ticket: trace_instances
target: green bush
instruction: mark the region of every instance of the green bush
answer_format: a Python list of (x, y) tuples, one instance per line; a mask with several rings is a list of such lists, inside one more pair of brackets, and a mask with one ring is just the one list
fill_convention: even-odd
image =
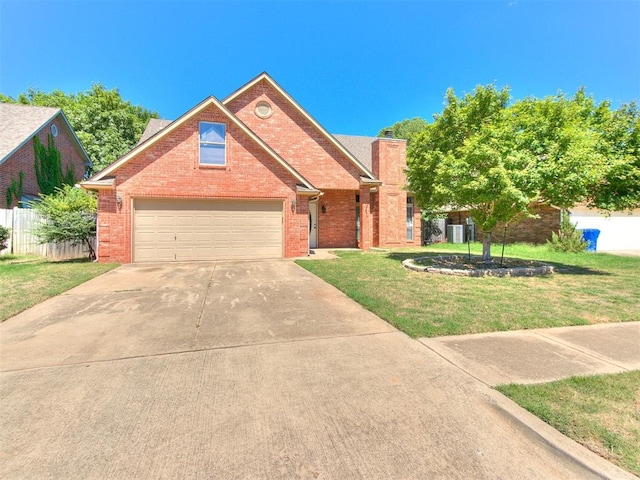
[(10, 238), (10, 229), (2, 226), (0, 226), (0, 251), (1, 251), (7, 248), (8, 241)]
[(551, 251), (572, 253), (584, 252), (588, 244), (583, 238), (582, 233), (576, 229), (575, 225), (571, 223), (568, 212), (564, 211), (561, 214), (561, 221), (559, 231), (558, 233), (552, 231), (552, 237), (550, 241), (546, 241), (548, 246)]

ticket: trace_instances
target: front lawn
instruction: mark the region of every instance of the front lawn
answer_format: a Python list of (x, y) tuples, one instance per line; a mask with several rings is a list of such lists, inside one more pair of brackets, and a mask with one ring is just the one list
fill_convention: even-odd
[(618, 374), (583, 377), (575, 377), (542, 385), (508, 385), (496, 387), (498, 390), (564, 434), (612, 462), (636, 475), (640, 475), (640, 370)]
[[(550, 252), (545, 246), (507, 245), (504, 256), (542, 261), (554, 265), (558, 273), (545, 277), (482, 278), (449, 276), (410, 271), (401, 266), (402, 259), (427, 255), (440, 255), (444, 252), (466, 253), (467, 245), (439, 244), (427, 247), (380, 252), (338, 252), (340, 259), (319, 261), (298, 260), (298, 264), (335, 286), (368, 309), (413, 337), (425, 337), (499, 331), (640, 320), (640, 257), (626, 257), (597, 253), (565, 254)], [(481, 244), (472, 244), (472, 254), (481, 254)], [(500, 257), (501, 245), (494, 245), (493, 256)]]
[(116, 267), (118, 264), (104, 264), (96, 263), (86, 260), (58, 261), (52, 261), (39, 257), (19, 257), (11, 255), (0, 256), (0, 311), (0, 322), (17, 314), (24, 310)]

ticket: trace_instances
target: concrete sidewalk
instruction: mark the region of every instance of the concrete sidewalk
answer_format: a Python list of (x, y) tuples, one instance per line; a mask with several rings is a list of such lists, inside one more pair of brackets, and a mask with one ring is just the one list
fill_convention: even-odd
[(577, 375), (615, 373), (640, 369), (640, 321), (583, 326), (528, 330), (420, 339), (421, 343), (451, 363), (489, 386), (512, 383), (526, 384), (547, 382)]

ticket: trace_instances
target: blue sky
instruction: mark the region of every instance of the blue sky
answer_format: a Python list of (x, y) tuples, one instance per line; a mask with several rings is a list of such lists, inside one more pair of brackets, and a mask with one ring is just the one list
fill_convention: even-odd
[(470, 1), (154, 1), (64, 1), (0, 0), (0, 93), (15, 96), (30, 87), (68, 92), (86, 91), (94, 81), (119, 90), (124, 99), (158, 112), (163, 118), (174, 119), (211, 94), (222, 99), (265, 70), (331, 133), (374, 135), (382, 128), (402, 119), (418, 116), (431, 120), (433, 114), (442, 110), (444, 93), (451, 86), (459, 94), (472, 91), (477, 84), (510, 85), (513, 98), (553, 95), (559, 90), (572, 93), (581, 85), (598, 100), (610, 100), (614, 105), (640, 99), (640, 0), (573, 1), (499, 0)]

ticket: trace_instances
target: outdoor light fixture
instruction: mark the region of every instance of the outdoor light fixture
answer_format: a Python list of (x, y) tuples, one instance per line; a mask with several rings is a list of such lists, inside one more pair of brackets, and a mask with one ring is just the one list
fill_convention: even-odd
[(123, 200), (122, 201), (122, 197), (120, 195), (116, 195), (116, 200), (118, 208), (119, 209), (121, 209)]
[(326, 214), (327, 210), (325, 203), (321, 205), (321, 210), (323, 214)]
[(291, 200), (291, 210), (294, 211), (295, 211), (296, 207), (296, 200), (295, 198)]

